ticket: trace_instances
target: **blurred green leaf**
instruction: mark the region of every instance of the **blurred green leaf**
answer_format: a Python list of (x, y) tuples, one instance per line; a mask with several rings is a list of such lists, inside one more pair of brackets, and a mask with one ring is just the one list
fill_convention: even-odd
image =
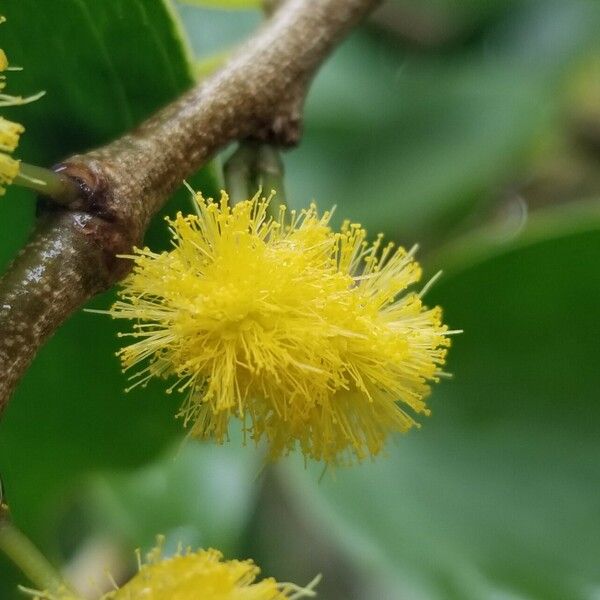
[(207, 8), (228, 9), (260, 9), (263, 4), (261, 0), (179, 0), (180, 3), (194, 5)]
[(213, 7), (194, 6), (184, 2), (176, 1), (175, 6), (180, 16), (183, 25), (188, 34), (193, 50), (199, 60), (224, 52), (229, 52), (242, 41), (246, 39), (264, 20), (263, 12), (256, 10), (230, 10), (226, 11)]
[(590, 600), (600, 588), (600, 499), (600, 476), (598, 422), (600, 416), (597, 323), (600, 283), (596, 268), (600, 247), (600, 203), (594, 202), (573, 218), (565, 208), (531, 223), (510, 241), (474, 245), (462, 270), (457, 253), (452, 274), (443, 278), (433, 291), (429, 302), (442, 304), (450, 327), (464, 328), (450, 352), (449, 369), (456, 377), (435, 390), (431, 402), (434, 415), (423, 423), (423, 428), (397, 440), (387, 454), (371, 464), (339, 472), (317, 485), (318, 470), (287, 469), (284, 475), (299, 510), (318, 515), (319, 526), (339, 541), (346, 551), (366, 565), (395, 578), (402, 599), (452, 600), (512, 599), (527, 600)]
[(455, 36), (464, 36), (472, 33), (486, 24), (494, 18), (500, 17), (505, 13), (527, 0), (487, 0), (483, 2), (479, 0), (389, 0), (388, 4), (395, 7), (398, 12), (397, 18), (403, 17), (415, 28), (429, 30), (444, 30)]
[[(410, 53), (389, 37), (366, 30), (356, 33), (325, 66), (317, 78), (308, 98), (303, 144), (286, 158), (289, 196), (295, 207), (305, 206), (313, 197), (323, 209), (336, 205), (338, 219), (349, 218), (366, 226), (372, 235), (382, 231), (404, 244), (420, 243), (429, 248), (448, 236), (476, 207), (492, 200), (504, 187), (523, 177), (541, 141), (555, 129), (561, 109), (561, 85), (570, 65), (593, 45), (600, 22), (600, 6), (582, 2), (560, 4), (541, 2), (515, 12), (482, 41), (441, 54)], [(529, 26), (524, 31), (520, 18)]]
[[(43, 88), (47, 93), (43, 99), (28, 106), (13, 108), (10, 116), (28, 127), (18, 154), (30, 162), (49, 165), (74, 152), (81, 151), (106, 142), (130, 128), (189, 87), (193, 82), (189, 53), (168, 3), (161, 0), (57, 0), (51, 5), (34, 0), (4, 0), (0, 11), (8, 18), (0, 31), (1, 43), (12, 64), (24, 66), (23, 72), (11, 72), (9, 84), (14, 93), (29, 93)], [(54, 525), (53, 516), (61, 491), (88, 470), (139, 465), (149, 460), (179, 433), (182, 425), (174, 420), (178, 399), (165, 396), (160, 385), (124, 396), (125, 379), (113, 354), (117, 348), (116, 327), (105, 317), (82, 313), (75, 315), (43, 349), (17, 391), (0, 424), (0, 467), (17, 522), (38, 540), (45, 540)], [(0, 205), (2, 232), (0, 239), (0, 264), (2, 268), (23, 243), (33, 223), (34, 198), (12, 187)], [(195, 181), (209, 193), (215, 193), (214, 175), (209, 167)], [(109, 293), (93, 303), (96, 308), (107, 308), (113, 298)], [(168, 208), (172, 211), (185, 206), (187, 193)]]
[(240, 539), (252, 510), (259, 488), (257, 481), (263, 459), (261, 451), (248, 447), (242, 447), (237, 435), (235, 440), (221, 447), (189, 440), (179, 444), (159, 460), (134, 472), (97, 476), (90, 486), (85, 507), (95, 512), (95, 519), (103, 536), (110, 534), (113, 540), (146, 550), (153, 546), (157, 534), (164, 534), (173, 551), (180, 542), (185, 547), (216, 547), (229, 557), (236, 556)]

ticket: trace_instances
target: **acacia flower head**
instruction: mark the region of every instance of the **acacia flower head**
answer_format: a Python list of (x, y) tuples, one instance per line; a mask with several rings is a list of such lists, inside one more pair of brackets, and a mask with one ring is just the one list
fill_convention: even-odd
[(134, 267), (110, 312), (113, 317), (135, 320), (133, 332), (124, 334), (134, 341), (119, 352), (124, 369), (137, 368), (134, 385), (145, 384), (152, 376), (176, 376), (174, 387), (187, 394), (181, 414), (195, 436), (225, 441), (231, 417), (238, 417), (253, 440), (267, 439), (271, 458), (276, 458), (299, 445), (305, 456), (330, 463), (348, 462), (379, 453), (391, 431), (405, 431), (416, 425), (414, 414), (429, 414), (425, 402), (430, 382), (439, 376), (449, 341), (439, 308), (425, 308), (418, 293), (406, 290), (420, 279), (422, 273), (411, 252), (383, 243), (380, 235), (372, 245), (366, 242), (366, 230), (347, 221), (337, 233), (330, 226), (330, 212), (319, 215), (314, 205), (298, 213), (280, 208), (278, 218), (268, 218), (269, 200), (256, 197), (231, 207), (225, 192), (217, 204), (195, 195), (198, 215), (177, 215), (170, 225), (174, 249), (158, 254), (147, 248), (134, 251)]
[[(11, 157), (10, 155), (16, 148), (18, 144), (20, 135), (24, 130), (20, 124), (12, 122), (0, 116), (0, 195), (3, 195), (5, 191), (4, 185), (10, 184), (19, 172), (19, 162)], [(0, 48), (0, 106), (4, 106), (16, 103), (14, 98), (2, 93), (6, 83), (5, 77), (2, 73), (9, 68), (8, 60), (4, 51)], [(0, 24), (4, 21), (4, 17), (0, 17)]]
[(4, 185), (8, 185), (12, 182), (19, 172), (19, 161), (13, 158), (8, 154), (15, 150), (18, 144), (20, 135), (24, 130), (23, 126), (0, 117), (0, 195), (3, 195), (5, 191)]
[[(256, 581), (261, 570), (250, 560), (224, 560), (221, 552), (213, 549), (193, 551), (189, 549), (167, 558), (161, 554), (164, 538), (160, 537), (157, 546), (148, 554), (145, 563), (138, 557), (139, 568), (137, 574), (122, 586), (102, 596), (101, 600), (286, 600), (298, 600), (302, 598), (315, 597), (314, 587), (318, 582), (319, 576), (305, 589), (289, 583), (280, 583), (271, 577)], [(33, 591), (21, 588), (36, 600), (81, 600), (72, 594), (59, 592), (54, 593)]]
[[(5, 193), (5, 186), (10, 184), (18, 174), (20, 169), (20, 162), (12, 157), (11, 154), (18, 146), (20, 135), (24, 132), (24, 128), (21, 124), (10, 121), (0, 116), (0, 196)], [(4, 50), (0, 49), (0, 107), (4, 107), (24, 104), (35, 100), (42, 96), (43, 92), (28, 97), (16, 96), (3, 93), (6, 86), (6, 79), (4, 72), (11, 69), (10, 65)], [(6, 19), (0, 15), (0, 23), (1, 25)]]
[(103, 600), (163, 600), (167, 598), (171, 600), (192, 600), (200, 597), (204, 600), (292, 600), (315, 595), (310, 588), (303, 589), (291, 584), (281, 584), (271, 577), (255, 581), (261, 570), (250, 560), (224, 560), (221, 552), (213, 549), (181, 552), (171, 558), (162, 558), (161, 541), (149, 554), (145, 564), (140, 564), (139, 572), (121, 588), (106, 595)]

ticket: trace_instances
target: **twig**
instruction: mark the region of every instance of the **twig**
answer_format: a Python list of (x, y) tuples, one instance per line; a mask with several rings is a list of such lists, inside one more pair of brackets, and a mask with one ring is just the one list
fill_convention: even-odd
[[(32, 583), (49, 592), (65, 592), (65, 597), (70, 591), (68, 586), (57, 571), (23, 532), (16, 527), (12, 522), (8, 505), (3, 496), (2, 482), (0, 480), (0, 552), (4, 553), (29, 579)], [(76, 597), (72, 592), (69, 597)]]
[(287, 204), (284, 183), (284, 166), (278, 151), (273, 145), (252, 141), (241, 142), (239, 147), (224, 164), (224, 174), (226, 190), (233, 204), (252, 197), (260, 188), (267, 197), (273, 191), (277, 193), (276, 201), (270, 205), (268, 209), (274, 209), (277, 217), (278, 211), (276, 207), (282, 204)]
[(50, 199), (57, 204), (69, 205), (77, 199), (79, 192), (78, 186), (74, 184), (73, 180), (63, 175), (52, 170), (47, 169), (21, 162), (19, 172), (14, 180), (13, 184), (28, 188)]
[(58, 170), (79, 185), (80, 197), (67, 208), (55, 206), (46, 209), (30, 241), (0, 281), (0, 413), (5, 406), (14, 387), (42, 344), (66, 319), (92, 296), (108, 288), (127, 274), (131, 264), (115, 255), (130, 252), (133, 245), (140, 244), (150, 220), (184, 179), (199, 169), (217, 151), (233, 140), (251, 138), (280, 145), (295, 145), (300, 138), (302, 106), (308, 86), (319, 67), (343, 36), (377, 5), (377, 0), (287, 0), (245, 46), (219, 71), (130, 133), (103, 148), (68, 159)]

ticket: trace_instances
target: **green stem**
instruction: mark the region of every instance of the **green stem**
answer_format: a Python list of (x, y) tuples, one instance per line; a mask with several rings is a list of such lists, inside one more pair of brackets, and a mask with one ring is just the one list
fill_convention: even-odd
[(284, 186), (284, 167), (278, 151), (274, 146), (253, 141), (244, 141), (225, 163), (224, 170), (226, 188), (233, 203), (251, 198), (260, 187), (267, 197), (272, 191), (276, 191), (275, 205), (287, 204)]
[(246, 200), (252, 197), (256, 191), (253, 179), (253, 169), (255, 160), (256, 146), (253, 142), (241, 142), (236, 150), (225, 163), (224, 168), (225, 187), (233, 204)]
[(58, 591), (72, 593), (55, 569), (28, 538), (5, 517), (0, 522), (0, 549), (27, 577), (31, 581), (42, 590), (53, 592)]
[(258, 149), (256, 165), (255, 168), (257, 183), (262, 189), (264, 194), (269, 195), (272, 190), (276, 192), (275, 200), (277, 205), (287, 204), (284, 182), (284, 166), (279, 151), (274, 147), (263, 143)]
[(72, 180), (62, 175), (51, 170), (21, 162), (19, 173), (12, 183), (33, 190), (61, 205), (70, 205), (78, 196), (79, 191)]

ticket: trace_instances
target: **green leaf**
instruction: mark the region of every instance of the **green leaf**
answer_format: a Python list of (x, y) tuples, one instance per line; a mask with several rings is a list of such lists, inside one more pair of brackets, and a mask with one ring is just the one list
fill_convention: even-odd
[(254, 9), (260, 9), (264, 3), (260, 0), (179, 0), (180, 3), (194, 5), (206, 8), (227, 9), (227, 10), (236, 9), (241, 9), (245, 10)]
[[(9, 84), (14, 93), (30, 93), (44, 88), (46, 97), (28, 106), (14, 108), (9, 116), (27, 126), (18, 155), (29, 162), (49, 165), (71, 154), (105, 143), (134, 125), (193, 85), (192, 68), (187, 47), (169, 4), (161, 0), (59, 0), (50, 4), (32, 0), (4, 0), (0, 11), (8, 18), (0, 31), (0, 44), (13, 64), (24, 66), (22, 72), (9, 72)], [(0, 472), (4, 478), (16, 521), (38, 540), (46, 540), (54, 525), (53, 516), (64, 486), (76, 484), (87, 470), (140, 465), (150, 459), (179, 434), (182, 425), (173, 419), (180, 399), (166, 396), (160, 385), (126, 395), (122, 392), (126, 384), (114, 354), (117, 348), (116, 328), (107, 317), (80, 312), (67, 322), (41, 352), (17, 390), (0, 424)], [(20, 247), (32, 226), (35, 208), (34, 197), (12, 187), (0, 203), (0, 217), (3, 233), (0, 237), (0, 263), (2, 267)], [(215, 194), (214, 172), (206, 168), (195, 181), (209, 193)], [(187, 192), (169, 205), (169, 211), (186, 208)], [(95, 308), (107, 308), (113, 300), (109, 293), (93, 302)], [(164, 237), (165, 226), (160, 223), (160, 235)]]
[(190, 440), (178, 445), (159, 460), (131, 473), (108, 474), (95, 477), (89, 488), (85, 508), (93, 511), (101, 534), (130, 547), (140, 547), (147, 551), (154, 545), (157, 534), (165, 535), (168, 543), (175, 548), (179, 545), (194, 547), (216, 547), (229, 557), (237, 556), (240, 540), (253, 507), (258, 490), (257, 480), (263, 458), (259, 449), (241, 447), (240, 436), (233, 436), (235, 440), (217, 449), (212, 443), (198, 443)]
[(289, 198), (296, 207), (304, 206), (314, 198), (322, 208), (337, 206), (336, 217), (361, 222), (373, 236), (380, 231), (408, 245), (417, 242), (432, 248), (477, 208), (523, 177), (544, 139), (549, 136), (559, 116), (564, 75), (575, 59), (589, 50), (600, 24), (600, 6), (577, 2), (559, 5), (540, 2), (522, 13), (514, 10), (501, 28), (477, 42), (439, 54), (412, 53), (401, 47), (397, 40), (368, 30), (359, 31), (327, 62), (315, 81), (307, 101), (304, 138), (300, 147), (286, 158)]
[(589, 600), (600, 585), (598, 558), (600, 554), (600, 476), (598, 422), (600, 418), (597, 321), (600, 284), (596, 266), (600, 257), (600, 203), (596, 202), (572, 216), (565, 208), (532, 223), (511, 240), (474, 245), (462, 270), (457, 253), (452, 274), (441, 279), (429, 301), (443, 305), (448, 324), (465, 329), (455, 340), (448, 367), (455, 377), (435, 390), (430, 403), (434, 413), (419, 430), (399, 439), (375, 463), (337, 472), (318, 486), (318, 471), (287, 468), (284, 475), (299, 509), (319, 515), (318, 524), (364, 565), (395, 578), (398, 594), (407, 600), (475, 600), (505, 598), (524, 600)]

